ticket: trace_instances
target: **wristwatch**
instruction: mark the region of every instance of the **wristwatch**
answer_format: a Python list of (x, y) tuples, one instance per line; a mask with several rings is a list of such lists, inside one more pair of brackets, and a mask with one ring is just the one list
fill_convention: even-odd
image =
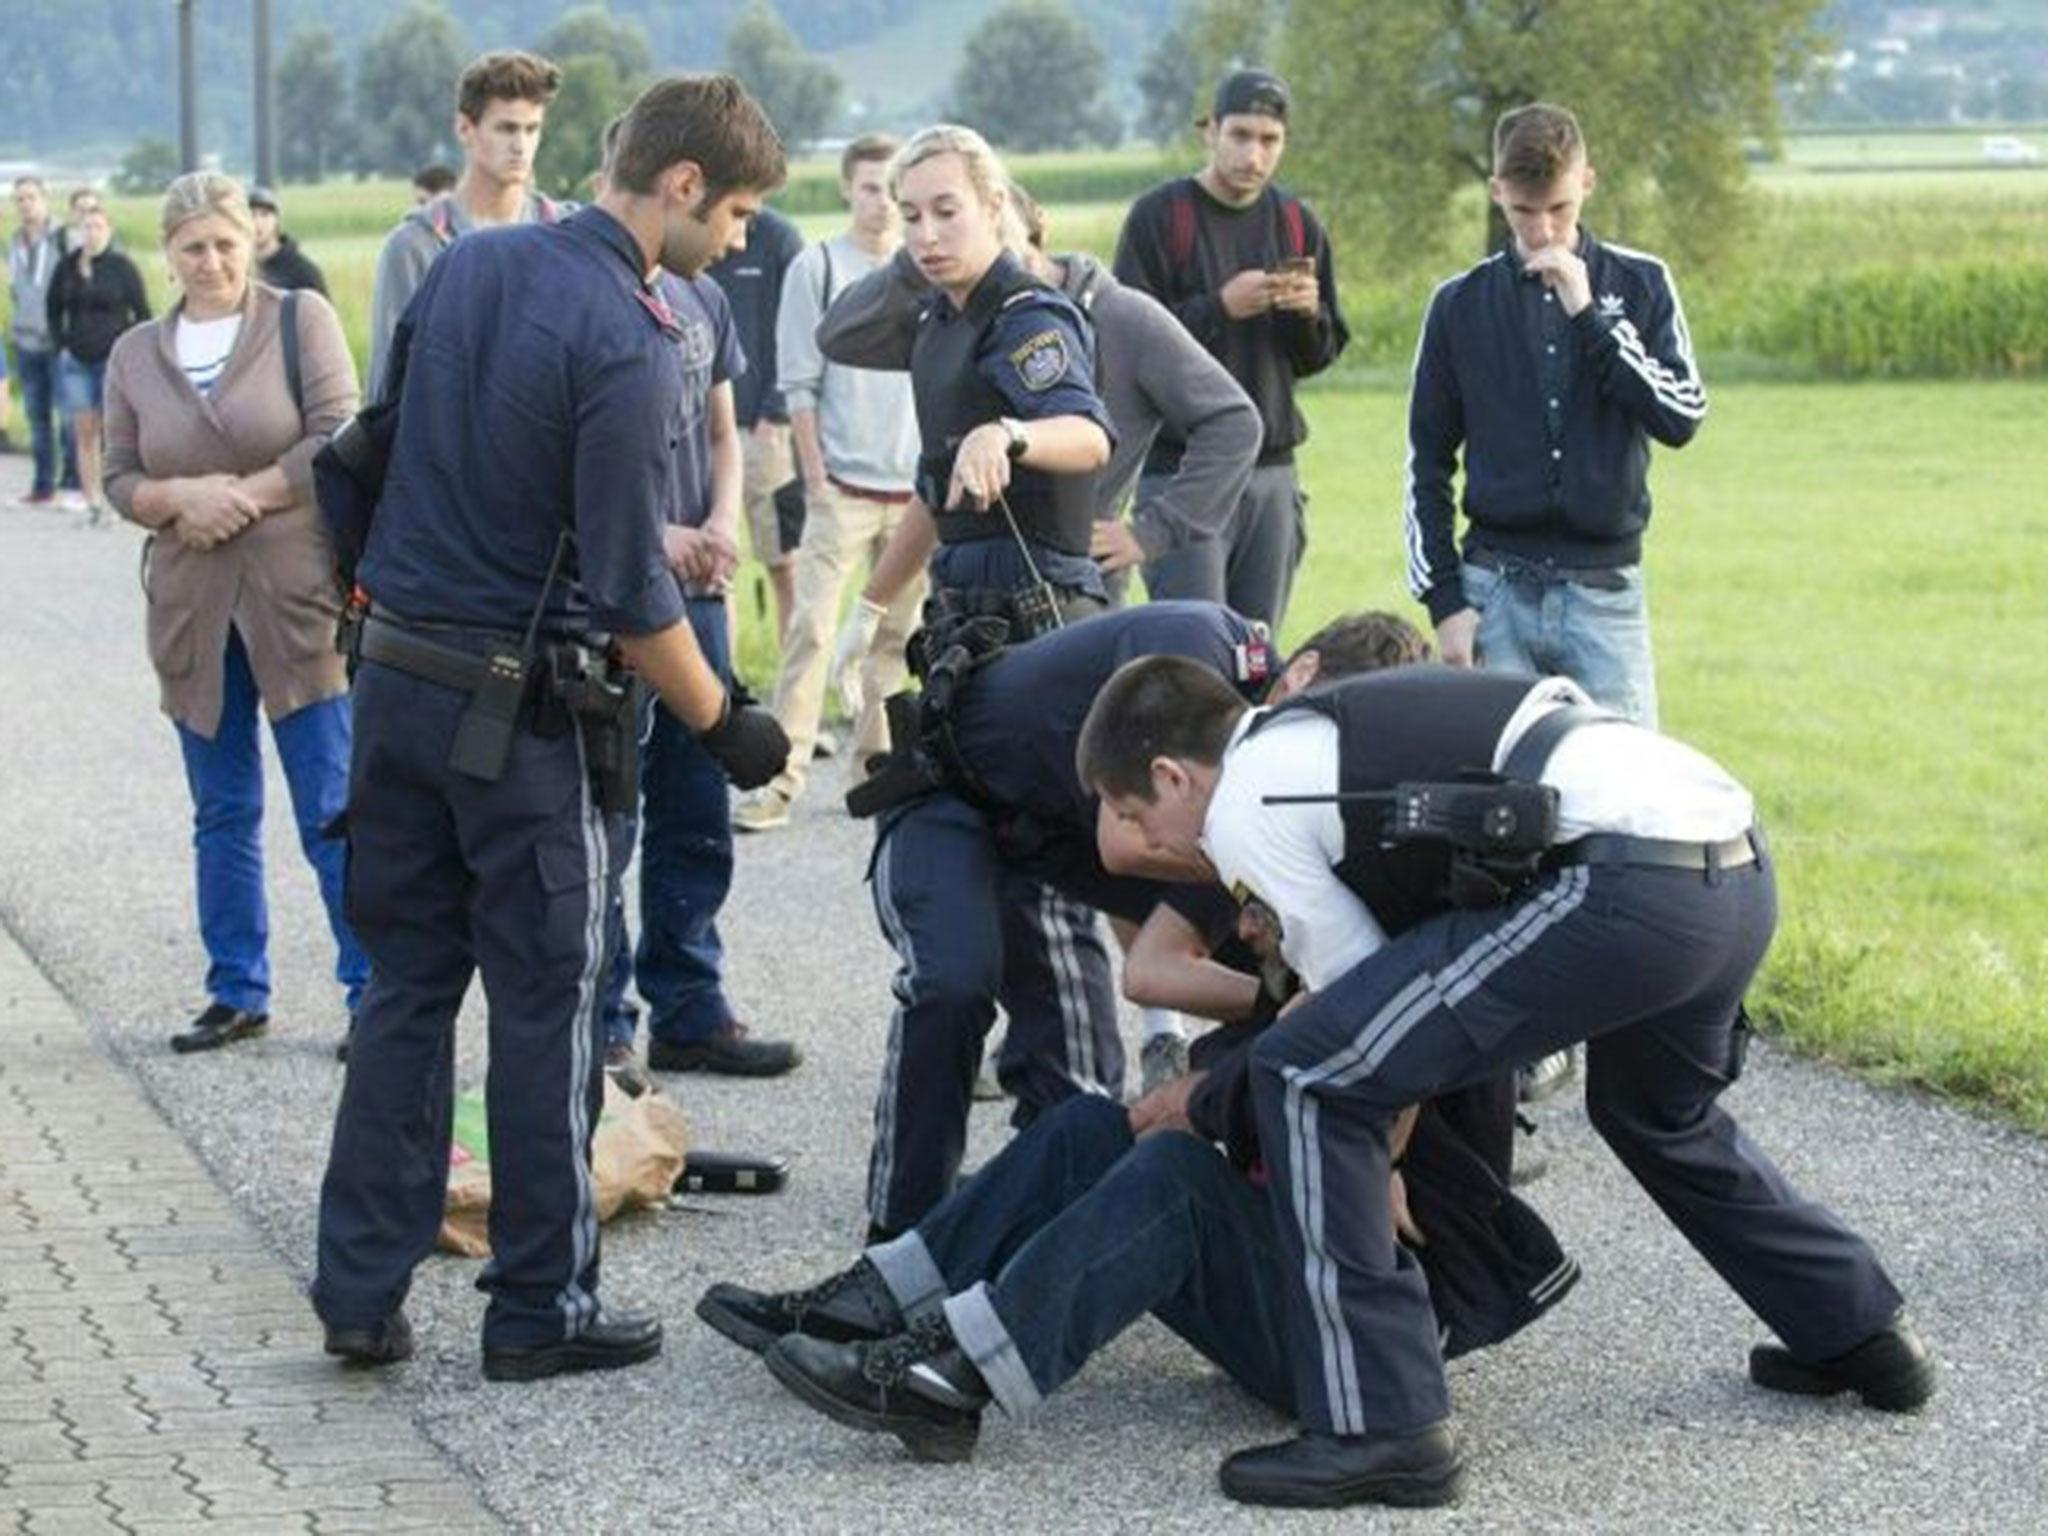
[(1030, 440), (1028, 434), (1022, 424), (1013, 418), (1002, 417), (997, 420), (1007, 436), (1007, 453), (1010, 460), (1020, 462), (1030, 449)]

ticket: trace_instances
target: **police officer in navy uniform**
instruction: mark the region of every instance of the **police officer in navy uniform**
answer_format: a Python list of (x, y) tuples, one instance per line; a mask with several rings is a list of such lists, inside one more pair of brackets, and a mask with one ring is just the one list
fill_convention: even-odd
[(414, 1265), (432, 1249), (443, 1206), (450, 1132), (454, 1021), (473, 973), (481, 970), (490, 1010), (489, 1116), (494, 1179), (482, 1354), (486, 1378), (502, 1381), (629, 1365), (659, 1353), (660, 1322), (601, 1310), (589, 1141), (601, 1098), (599, 998), (607, 898), (622, 861), (618, 784), (630, 784), (631, 691), (610, 681), (602, 635), (743, 786), (763, 782), (782, 766), (787, 740), (765, 711), (736, 708), (696, 647), (663, 547), (683, 395), (679, 332), (651, 279), (659, 267), (690, 276), (744, 240), (746, 219), (784, 176), (784, 153), (762, 111), (729, 76), (669, 78), (644, 93), (627, 114), (602, 200), (560, 224), (513, 227), (461, 240), (432, 267), (400, 330), (391, 389), (399, 402), (395, 443), (359, 577), (372, 605), (358, 638), (348, 906), (374, 967), (356, 1029), (322, 1197), (314, 1301), (331, 1355), (377, 1365), (407, 1357), (412, 1337), (402, 1307)]
[[(1003, 616), (1015, 641), (1106, 608), (1108, 593), (1090, 551), (1096, 478), (1114, 445), (1107, 411), (1094, 386), (1092, 331), (1070, 299), (1027, 273), (1005, 240), (1022, 234), (1009, 212), (1008, 176), (982, 136), (958, 125), (937, 125), (911, 136), (891, 164), (890, 183), (904, 219), (906, 246), (933, 292), (919, 319), (911, 369), (921, 443), (915, 495), (837, 644), (834, 668), (842, 674), (866, 652), (892, 599), (929, 563), (933, 611), (971, 611)], [(1002, 1000), (1010, 1019), (998, 1077), (1017, 1098), (1019, 1123), (1070, 1091), (1121, 1094), (1123, 1059), (1108, 955), (1092, 911), (1033, 881), (1012, 878), (1004, 891), (1001, 940)], [(949, 1086), (930, 1105), (897, 1093), (891, 1067), (877, 1109), (877, 1155), (870, 1187), (870, 1213), (877, 1237), (899, 1231), (945, 1193), (954, 1168), (934, 1159), (919, 1121), (929, 1114), (949, 1128), (955, 1119)], [(888, 896), (908, 887), (886, 867), (909, 856), (900, 844), (877, 853), (874, 890), (884, 930), (897, 932), (904, 920)], [(988, 1026), (984, 1018), (954, 1038), (978, 1043)], [(902, 1031), (892, 1027), (891, 1064)]]
[[(1932, 1395), (1935, 1369), (1870, 1245), (1787, 1181), (1716, 1101), (1741, 1070), (1747, 1029), (1739, 1005), (1776, 926), (1775, 879), (1748, 791), (1703, 753), (1598, 708), (1570, 680), (1416, 666), (1350, 679), (1258, 714), (1205, 669), (1155, 657), (1121, 671), (1094, 703), (1078, 749), (1082, 777), (1152, 853), (1267, 903), (1280, 919), (1282, 949), (1308, 993), (1251, 1047), (1252, 1087), (1275, 1221), (1294, 1271), (1288, 1322), (1301, 1435), (1231, 1456), (1220, 1473), (1226, 1494), (1259, 1504), (1442, 1503), (1456, 1495), (1460, 1469), (1435, 1321), (1421, 1270), (1390, 1234), (1388, 1148), (1408, 1105), (1585, 1039), (1589, 1119), (1660, 1209), (1782, 1342), (1751, 1351), (1751, 1378), (1769, 1389), (1815, 1395), (1854, 1392), (1875, 1409), (1909, 1411)], [(1356, 937), (1362, 911), (1390, 935), (1383, 946)]]
[[(1095, 807), (1074, 775), (1073, 746), (1081, 720), (1097, 689), (1124, 660), (1160, 652), (1190, 657), (1260, 696), (1273, 671), (1262, 631), (1218, 604), (1166, 603), (1112, 612), (1005, 651), (958, 682), (936, 680), (927, 669), (919, 742), (903, 743), (865, 793), (851, 798), (858, 811), (902, 797), (884, 809), (871, 871), (878, 918), (900, 961), (869, 1164), (870, 1241), (896, 1236), (919, 1220), (952, 1190), (962, 1157), (973, 1080), (998, 997), (1011, 1009), (1011, 1033), (1030, 1029), (1032, 1020), (1016, 1011), (1014, 893), (1025, 885), (1082, 912), (1091, 924), (1098, 910), (1139, 924), (1172, 888), (1142, 879), (1110, 880), (1094, 847)], [(1028, 1112), (1042, 1112), (1074, 1091), (1056, 1039), (1021, 1061), (1005, 1059), (1003, 1073)], [(895, 776), (907, 755), (935, 776), (897, 791)], [(1115, 998), (1101, 1000), (1111, 1031), (1115, 1029)], [(931, 702), (950, 690), (953, 703), (940, 715)]]

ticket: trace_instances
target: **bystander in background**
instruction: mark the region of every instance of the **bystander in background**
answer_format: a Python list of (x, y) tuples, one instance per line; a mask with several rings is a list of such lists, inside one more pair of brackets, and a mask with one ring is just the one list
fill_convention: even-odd
[(344, 845), (330, 830), (346, 805), (351, 736), (347, 680), (332, 641), (339, 610), (332, 553), (313, 497), (310, 460), (359, 403), (354, 368), (337, 315), (317, 293), (284, 294), (251, 280), (253, 226), (244, 194), (230, 177), (194, 172), (171, 183), (160, 216), (164, 248), (182, 296), (166, 317), (124, 335), (106, 366), (108, 495), (123, 515), (153, 531), (145, 573), (149, 649), (181, 747), (193, 806), (199, 924), (209, 959), (206, 1008), (170, 1042), (180, 1052), (210, 1050), (267, 1030), (270, 986), (261, 830), (263, 779), (257, 724), (259, 706), (269, 716), (303, 850), (317, 877), (338, 951), (337, 974), (352, 1019), (370, 968), (342, 913)]
[(141, 272), (125, 254), (111, 248), (113, 224), (96, 197), (80, 215), (77, 245), (58, 265), (47, 295), (50, 336), (57, 350), (57, 403), (76, 435), (82, 497), (92, 525), (104, 523), (101, 427), (106, 363), (118, 337), (151, 314)]

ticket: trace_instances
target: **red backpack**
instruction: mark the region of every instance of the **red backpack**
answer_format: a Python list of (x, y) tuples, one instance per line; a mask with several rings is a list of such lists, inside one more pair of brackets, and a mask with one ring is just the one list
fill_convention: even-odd
[[(1167, 248), (1171, 266), (1182, 269), (1193, 258), (1197, 236), (1197, 212), (1192, 179), (1182, 178), (1169, 185)], [(1276, 187), (1287, 256), (1297, 258), (1308, 255), (1304, 209), (1298, 198)]]

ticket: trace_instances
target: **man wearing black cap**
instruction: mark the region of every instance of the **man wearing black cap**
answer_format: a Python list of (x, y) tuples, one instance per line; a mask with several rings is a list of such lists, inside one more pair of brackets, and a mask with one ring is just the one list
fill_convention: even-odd
[(284, 290), (310, 289), (326, 297), (327, 291), (322, 271), (281, 228), (281, 209), (275, 194), (267, 187), (252, 184), (247, 194), (254, 227), (254, 251), (258, 261), (261, 280), (273, 288)]
[[(1120, 281), (1154, 295), (1225, 366), (1258, 406), (1264, 437), (1253, 477), (1221, 535), (1169, 551), (1144, 567), (1151, 596), (1221, 600), (1244, 615), (1279, 625), (1305, 543), (1304, 504), (1292, 456), (1308, 431), (1294, 400), (1294, 382), (1330, 366), (1349, 339), (1338, 305), (1329, 237), (1306, 205), (1272, 181), (1284, 149), (1290, 103), (1286, 82), (1266, 71), (1246, 68), (1225, 76), (1203, 127), (1209, 160), (1200, 173), (1159, 186), (1134, 203), (1122, 232), (1113, 270)], [(1146, 478), (1171, 476), (1186, 445), (1163, 431), (1146, 464)]]

